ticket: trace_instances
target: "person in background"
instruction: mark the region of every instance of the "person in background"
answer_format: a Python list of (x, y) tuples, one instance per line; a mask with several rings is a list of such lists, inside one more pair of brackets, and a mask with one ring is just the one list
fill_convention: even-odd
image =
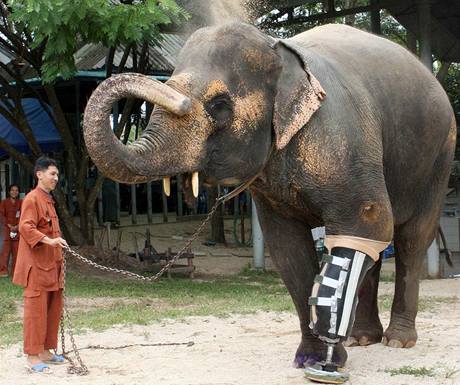
[(23, 333), (24, 343), (24, 352), (27, 356), (27, 368), (32, 372), (50, 374), (51, 370), (48, 364), (57, 364), (64, 363), (65, 358), (61, 355), (52, 354), (50, 350), (57, 348), (57, 340), (63, 304), (62, 298), (63, 278), (63, 263), (62, 248), (68, 246), (66, 241), (62, 238), (53, 198), (50, 193), (56, 188), (59, 174), (56, 161), (46, 157), (41, 157), (36, 161), (34, 172), (37, 182), (36, 188), (27, 194), (23, 202), (19, 228), (21, 235), (17, 263), (12, 283), (23, 287), (24, 309)]
[[(18, 227), (21, 210), (22, 200), (19, 199), (19, 194), (20, 190), (18, 185), (13, 184), (9, 188), (9, 197), (4, 200), (0, 203), (0, 223), (2, 223), (3, 229), (3, 244), (0, 255), (0, 277), (7, 277), (14, 274), (18, 249), (19, 240), (20, 236)], [(10, 262), (10, 256), (11, 258), (11, 274), (8, 270)]]

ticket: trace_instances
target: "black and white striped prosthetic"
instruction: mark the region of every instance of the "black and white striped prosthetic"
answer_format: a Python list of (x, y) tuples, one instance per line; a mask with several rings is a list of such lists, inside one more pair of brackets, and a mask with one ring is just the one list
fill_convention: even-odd
[(388, 243), (349, 236), (331, 236), (326, 238), (326, 246), (331, 253), (323, 255), (320, 274), (316, 276), (309, 302), (311, 306), (311, 320), (310, 327), (315, 335), (325, 342), (334, 344), (344, 340), (350, 335), (354, 321), (358, 298), (357, 293), (366, 273), (374, 264), (378, 260), (380, 251), (385, 249)]

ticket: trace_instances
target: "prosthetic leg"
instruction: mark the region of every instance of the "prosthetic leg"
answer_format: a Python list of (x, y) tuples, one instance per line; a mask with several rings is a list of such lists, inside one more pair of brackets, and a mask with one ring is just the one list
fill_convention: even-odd
[(345, 340), (351, 332), (354, 321), (358, 298), (357, 293), (366, 273), (374, 264), (378, 260), (380, 252), (385, 249), (388, 243), (350, 236), (328, 236), (325, 241), (326, 246), (330, 253), (323, 255), (320, 274), (316, 276), (309, 302), (311, 313), (311, 320), (310, 327), (313, 333), (327, 345), (327, 353), (326, 360), (318, 363), (314, 366), (305, 369), (305, 374), (310, 380), (325, 383), (340, 384), (348, 380), (349, 376), (346, 372), (338, 371), (338, 367), (332, 360), (333, 355), (336, 344)]

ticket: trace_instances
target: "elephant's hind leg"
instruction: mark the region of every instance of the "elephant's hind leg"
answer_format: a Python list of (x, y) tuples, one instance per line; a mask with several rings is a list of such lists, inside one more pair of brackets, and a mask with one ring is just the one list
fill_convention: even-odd
[(417, 220), (395, 229), (395, 245), (396, 273), (395, 292), (391, 312), (391, 318), (390, 323), (384, 334), (382, 343), (391, 347), (411, 347), (415, 345), (417, 340), (417, 334), (415, 326), (415, 322), (418, 306), (419, 282), (423, 261), (426, 256), (427, 249), (434, 233), (433, 231), (417, 231)]
[(383, 334), (383, 328), (378, 315), (378, 298), (377, 300), (378, 285), (382, 261), (380, 256), (380, 258), (375, 264), (367, 273), (358, 293), (359, 299), (355, 320), (351, 335), (344, 344), (349, 347), (354, 346), (364, 346), (376, 343), (381, 342)]
[(417, 334), (415, 326), (415, 320), (418, 308), (419, 282), (422, 268), (427, 254), (427, 250), (435, 236), (438, 227), (440, 212), (444, 201), (451, 160), (455, 142), (451, 141), (446, 143), (444, 150), (439, 156), (433, 168), (435, 173), (431, 178), (427, 178), (427, 185), (421, 192), (421, 196), (416, 213), (410, 220), (403, 224), (395, 227), (395, 234), (394, 238), (396, 263), (396, 274), (395, 291), (391, 313), (391, 319), (382, 341), (386, 345), (393, 347), (411, 347), (415, 345), (417, 340)]

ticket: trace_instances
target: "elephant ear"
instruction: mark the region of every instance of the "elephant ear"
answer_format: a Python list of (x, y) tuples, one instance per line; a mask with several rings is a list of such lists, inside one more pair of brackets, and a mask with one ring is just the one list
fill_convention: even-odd
[(291, 139), (310, 119), (313, 114), (319, 107), (326, 94), (319, 82), (310, 71), (308, 67), (305, 59), (302, 55), (300, 47), (296, 47), (294, 43), (290, 42), (277, 41), (274, 47), (280, 57), (282, 62), (282, 66), (277, 85), (277, 92), (274, 105), (273, 125), (276, 137), (275, 141), (277, 149), (282, 149), (288, 144)]

